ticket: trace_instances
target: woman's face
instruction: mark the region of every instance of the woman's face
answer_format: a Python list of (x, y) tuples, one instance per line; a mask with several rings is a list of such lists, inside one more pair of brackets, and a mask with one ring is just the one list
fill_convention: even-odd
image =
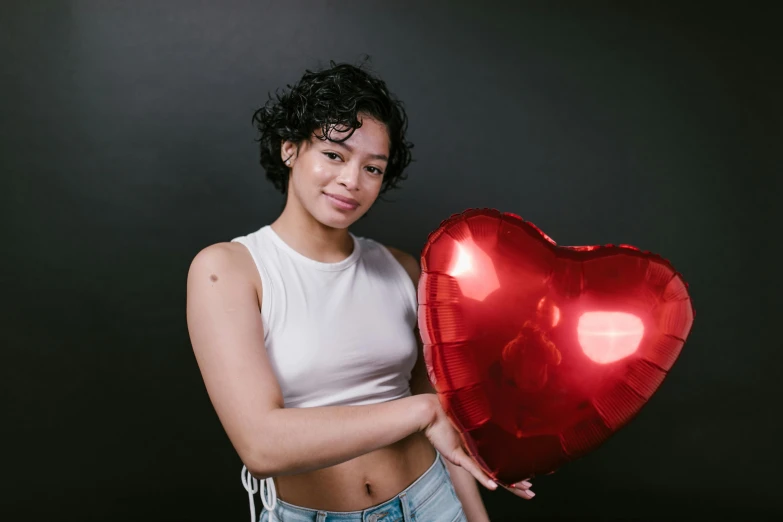
[[(283, 142), (281, 149), (283, 161), (290, 160), (291, 171), (288, 192), (288, 204), (297, 203), (322, 224), (334, 228), (347, 228), (367, 212), (379, 195), (388, 161), (389, 151), (389, 138), (385, 125), (365, 115), (360, 115), (359, 119), (362, 123), (345, 142), (339, 143), (314, 137), (302, 143), (297, 154), (295, 145), (290, 142)], [(342, 139), (351, 132), (335, 126), (329, 135), (332, 139)], [(315, 136), (322, 136), (320, 128)]]

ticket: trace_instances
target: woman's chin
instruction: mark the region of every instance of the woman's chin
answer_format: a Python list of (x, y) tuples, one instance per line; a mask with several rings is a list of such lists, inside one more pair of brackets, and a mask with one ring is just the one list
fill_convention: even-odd
[(337, 229), (345, 229), (349, 227), (359, 219), (360, 215), (351, 216), (345, 215), (336, 215), (332, 212), (328, 213), (325, 213), (315, 218), (322, 224), (327, 227)]
[(364, 213), (356, 210), (346, 212), (329, 208), (325, 209), (318, 209), (322, 211), (315, 215), (316, 219), (325, 226), (338, 229), (345, 229), (357, 222)]

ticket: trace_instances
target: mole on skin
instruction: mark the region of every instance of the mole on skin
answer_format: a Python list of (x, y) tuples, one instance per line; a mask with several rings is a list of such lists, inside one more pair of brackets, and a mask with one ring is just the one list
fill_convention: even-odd
[(213, 283), (214, 282), (218, 281), (218, 276), (214, 275), (216, 274), (212, 274), (210, 275), (210, 279)]

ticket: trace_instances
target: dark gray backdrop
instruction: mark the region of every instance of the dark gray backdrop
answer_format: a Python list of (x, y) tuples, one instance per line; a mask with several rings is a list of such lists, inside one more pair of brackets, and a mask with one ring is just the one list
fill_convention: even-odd
[(416, 160), (403, 187), (373, 209), (353, 231), (418, 254), (429, 232), (451, 214), (482, 205), (517, 213), (540, 226), (560, 244), (630, 243), (665, 255), (690, 283), (697, 315), (691, 337), (666, 382), (638, 417), (598, 451), (536, 482), (537, 497), (529, 503), (502, 492), (484, 494), (493, 521), (567, 517), (675, 520), (783, 515), (780, 505), (780, 338), (773, 335), (772, 319), (780, 314), (779, 269), (772, 260), (781, 225), (772, 205), (780, 199), (781, 131), (780, 13), (768, 8), (668, 7), (645, 2), (644, 7), (597, 2), (510, 4), (495, 2), (288, 2), (3, 2), (0, 12), (0, 166), (2, 170), (2, 357), (3, 465), (1, 498), (3, 520), (247, 520), (247, 498), (239, 479), (240, 464), (207, 398), (187, 337), (184, 305), (189, 260), (204, 246), (252, 231), (276, 218), (282, 201), (260, 171), (250, 116), (272, 89), (297, 80), (305, 68), (372, 55), (373, 66), (407, 105)]

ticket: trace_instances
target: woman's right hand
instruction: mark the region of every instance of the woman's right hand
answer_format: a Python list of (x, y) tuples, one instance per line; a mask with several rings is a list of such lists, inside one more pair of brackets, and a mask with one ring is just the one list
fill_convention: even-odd
[(443, 457), (452, 463), (465, 469), (481, 484), (491, 490), (497, 489), (497, 484), (493, 481), (482, 471), (478, 465), (465, 451), (459, 434), (452, 425), (435, 394), (428, 393), (420, 395), (429, 401), (431, 416), (429, 423), (425, 425), (423, 432), (435, 448), (440, 452)]

